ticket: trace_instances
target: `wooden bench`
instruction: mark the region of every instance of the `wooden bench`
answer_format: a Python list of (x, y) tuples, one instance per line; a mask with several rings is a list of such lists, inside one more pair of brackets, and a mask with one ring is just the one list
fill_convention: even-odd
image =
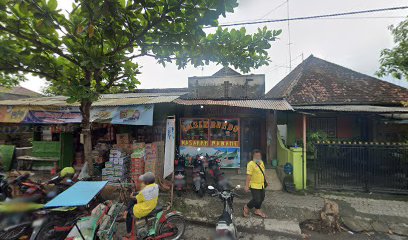
[(32, 168), (33, 162), (40, 162), (53, 163), (55, 170), (57, 169), (59, 160), (58, 158), (37, 157), (29, 156), (25, 155), (27, 156), (20, 156), (16, 158), (17, 162), (17, 170), (24, 170), (22, 169), (23, 167), (25, 162), (28, 162), (28, 166), (26, 170), (31, 170)]

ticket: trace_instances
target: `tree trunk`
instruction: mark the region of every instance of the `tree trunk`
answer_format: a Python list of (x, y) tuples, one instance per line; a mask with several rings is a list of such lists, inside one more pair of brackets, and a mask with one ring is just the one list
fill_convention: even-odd
[(91, 177), (92, 176), (94, 175), (93, 166), (93, 161), (91, 151), (92, 153), (92, 138), (91, 133), (90, 114), (90, 110), (92, 102), (88, 100), (82, 100), (81, 103), (80, 110), (83, 118), (82, 119), (82, 129), (81, 133), (83, 137), (84, 153), (85, 162), (88, 164), (88, 173)]

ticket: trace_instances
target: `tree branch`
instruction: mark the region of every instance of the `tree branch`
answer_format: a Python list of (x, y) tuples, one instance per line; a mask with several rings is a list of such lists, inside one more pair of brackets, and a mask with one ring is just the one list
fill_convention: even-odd
[(43, 77), (57, 81), (58, 80), (59, 80), (56, 76), (52, 76), (52, 75), (41, 71), (37, 71), (30, 69), (26, 68), (19, 66), (21, 67), (7, 67), (9, 68), (4, 67), (0, 67), (0, 71), (17, 71), (15, 72), (21, 71), (21, 72), (37, 74)]
[(56, 47), (49, 46), (49, 45), (44, 43), (40, 41), (35, 38), (31, 38), (22, 34), (20, 31), (14, 31), (1, 25), (0, 26), (0, 30), (2, 30), (11, 34), (17, 37), (32, 43), (33, 44), (37, 46), (41, 47), (45, 49), (53, 52), (64, 58), (78, 66), (82, 67), (81, 66), (76, 60), (68, 56), (62, 52), (62, 50)]
[(181, 2), (178, 6), (170, 9), (168, 9), (161, 14), (160, 18), (150, 24), (150, 22), (143, 31), (134, 38), (129, 40), (130, 41), (126, 44), (121, 46), (110, 52), (106, 54), (106, 56), (110, 56), (116, 54), (116, 53), (132, 46), (136, 40), (140, 39), (143, 36), (151, 29), (162, 22), (167, 14), (173, 10), (178, 8), (181, 7)]

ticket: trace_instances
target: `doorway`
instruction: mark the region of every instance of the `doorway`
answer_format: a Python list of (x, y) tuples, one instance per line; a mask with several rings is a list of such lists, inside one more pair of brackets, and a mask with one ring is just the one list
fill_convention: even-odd
[(266, 159), (265, 148), (265, 141), (266, 137), (265, 132), (265, 119), (259, 118), (241, 118), (241, 168), (246, 168), (247, 163), (251, 160), (251, 153), (253, 149), (260, 149), (262, 152), (262, 154), (265, 162)]

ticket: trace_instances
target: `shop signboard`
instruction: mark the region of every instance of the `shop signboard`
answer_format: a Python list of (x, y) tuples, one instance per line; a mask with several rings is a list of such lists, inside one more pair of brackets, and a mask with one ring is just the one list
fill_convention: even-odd
[(198, 154), (214, 156), (220, 159), (222, 167), (229, 168), (240, 168), (240, 128), (239, 119), (230, 119), (214, 118), (210, 119), (206, 118), (183, 118), (180, 122), (180, 153), (188, 158)]
[(171, 118), (167, 119), (166, 130), (165, 152), (164, 167), (164, 172), (163, 177), (165, 178), (171, 174), (174, 170), (175, 147), (175, 118)]
[(76, 123), (81, 123), (82, 119), (82, 116), (78, 107), (68, 107), (64, 108), (59, 108), (54, 110), (52, 109), (48, 109), (34, 108), (29, 110), (27, 115), (22, 122), (27, 123), (53, 124)]
[(110, 123), (114, 124), (135, 125), (146, 125), (153, 126), (153, 113), (154, 105), (149, 104), (147, 105), (134, 105), (130, 106), (108, 107), (95, 107), (91, 109), (91, 122)]

